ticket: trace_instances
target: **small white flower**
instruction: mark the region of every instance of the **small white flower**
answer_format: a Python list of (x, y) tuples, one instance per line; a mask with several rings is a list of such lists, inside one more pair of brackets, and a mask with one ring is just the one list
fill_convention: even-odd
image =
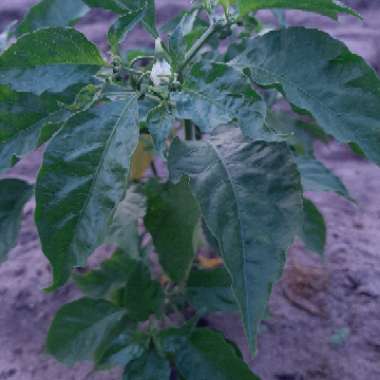
[(163, 84), (167, 84), (169, 81), (172, 73), (170, 64), (165, 60), (163, 59), (159, 59), (161, 60), (156, 61), (152, 68), (151, 72), (150, 77), (152, 81), (155, 86), (159, 86)]

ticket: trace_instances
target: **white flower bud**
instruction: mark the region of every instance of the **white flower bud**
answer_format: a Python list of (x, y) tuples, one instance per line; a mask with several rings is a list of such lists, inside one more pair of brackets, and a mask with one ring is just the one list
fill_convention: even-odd
[(163, 59), (156, 61), (152, 68), (151, 72), (150, 77), (154, 85), (157, 86), (168, 83), (170, 79), (172, 73), (170, 64), (166, 61), (166, 60)]

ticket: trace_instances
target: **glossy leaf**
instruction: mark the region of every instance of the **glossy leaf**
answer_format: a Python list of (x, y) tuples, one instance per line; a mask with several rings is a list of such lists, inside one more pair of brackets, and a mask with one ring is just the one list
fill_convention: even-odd
[(171, 369), (170, 362), (166, 359), (162, 357), (155, 351), (152, 349), (146, 353), (140, 358), (130, 363), (126, 368), (124, 372), (123, 380), (170, 380), (171, 376)]
[(89, 9), (81, 0), (42, 0), (31, 8), (19, 25), (17, 29), (17, 35), (33, 32), (35, 30), (47, 27), (63, 27), (72, 25), (87, 13)]
[(7, 258), (6, 257), (9, 250), (13, 248), (16, 244), (21, 221), (22, 212), (25, 204), (31, 197), (33, 192), (33, 186), (20, 179), (11, 178), (0, 179), (0, 263)]
[(241, 358), (237, 356), (235, 348), (225, 340), (221, 334), (208, 329), (195, 329), (188, 339), (183, 339), (183, 342), (175, 352), (175, 359), (176, 367), (182, 376), (187, 380), (213, 379), (214, 380), (260, 380), (257, 376), (251, 372), (248, 366)]
[(231, 279), (225, 268), (217, 268), (210, 270), (193, 270), (189, 277), (186, 290), (187, 296), (191, 305), (198, 310), (204, 310), (208, 312), (233, 311), (237, 311), (238, 307), (231, 288)]
[(88, 83), (105, 63), (101, 57), (95, 45), (88, 41), (83, 34), (73, 29), (56, 27), (42, 29), (22, 36), (0, 56), (0, 84), (6, 84), (16, 91), (23, 92), (31, 92), (40, 96), (43, 92), (60, 93), (75, 84), (82, 83)]
[(52, 355), (58, 360), (68, 365), (72, 365), (79, 361), (88, 360), (92, 358), (96, 349), (100, 343), (109, 332), (121, 319), (125, 311), (104, 300), (96, 300), (87, 298), (83, 298), (63, 306), (57, 313), (49, 329), (46, 345), (48, 353)]
[(266, 115), (266, 106), (260, 95), (255, 92), (247, 82), (246, 78), (231, 68), (226, 65), (217, 63), (200, 63), (193, 66), (191, 74), (185, 82), (182, 91), (172, 95), (172, 99), (176, 106), (176, 116), (181, 119), (187, 119), (191, 120), (204, 132), (210, 132), (218, 126), (229, 124), (234, 124), (239, 126), (242, 130), (245, 136), (258, 138), (266, 137), (267, 133), (263, 127)]
[(175, 141), (172, 146), (169, 158), (169, 166), (171, 178), (176, 181), (183, 175), (189, 176), (192, 189), (200, 204), (203, 216), (212, 234), (217, 238), (221, 254), (232, 279), (232, 287), (240, 308), (251, 351), (255, 352), (255, 339), (259, 323), (263, 318), (273, 283), (280, 277), (285, 259), (285, 254), (302, 222), (302, 206), (301, 187), (298, 172), (291, 155), (285, 143), (269, 143), (244, 139), (238, 129), (231, 128), (223, 133), (211, 137), (208, 141), (188, 142)]
[(342, 142), (354, 142), (364, 151), (368, 158), (380, 164), (380, 81), (373, 69), (368, 66), (362, 58), (351, 53), (344, 44), (334, 39), (327, 34), (320, 31), (296, 27), (268, 33), (251, 41), (246, 51), (236, 58), (231, 65), (248, 70), (253, 81), (264, 86), (276, 85), (281, 87), (286, 98), (297, 107), (309, 111), (315, 118), (317, 122), (326, 132)]
[(196, 253), (194, 248), (193, 241), (194, 233), (200, 216), (199, 207), (192, 194), (187, 180), (183, 180), (175, 185), (169, 183), (161, 184), (157, 182), (150, 182), (146, 187), (146, 191), (148, 202), (147, 214), (144, 220), (145, 224), (153, 239), (154, 245), (158, 253), (161, 266), (171, 279), (176, 282), (181, 282), (187, 277), (190, 267)]
[(303, 229), (301, 237), (306, 247), (322, 256), (324, 253), (326, 242), (326, 226), (325, 221), (323, 216), (313, 202), (308, 199), (304, 199), (304, 218)]
[(65, 283), (69, 277), (72, 267), (85, 265), (86, 259), (97, 247), (103, 243), (107, 232), (108, 224), (112, 219), (115, 209), (125, 194), (131, 157), (138, 143), (138, 113), (136, 96), (131, 96), (127, 101), (118, 101), (96, 105), (86, 111), (76, 114), (55, 136), (46, 150), (43, 164), (38, 177), (36, 188), (36, 220), (44, 254), (48, 257), (53, 269), (52, 290)]
[(354, 16), (358, 16), (358, 14), (348, 7), (339, 4), (333, 0), (235, 0), (239, 7), (240, 14), (245, 15), (252, 11), (256, 11), (262, 9), (280, 9), (284, 8), (301, 10), (318, 13), (329, 17), (336, 20), (340, 13), (349, 14)]
[(345, 186), (339, 178), (319, 161), (315, 159), (301, 156), (295, 158), (301, 176), (301, 180), (304, 191), (329, 192), (334, 192), (350, 200), (352, 199), (349, 194)]

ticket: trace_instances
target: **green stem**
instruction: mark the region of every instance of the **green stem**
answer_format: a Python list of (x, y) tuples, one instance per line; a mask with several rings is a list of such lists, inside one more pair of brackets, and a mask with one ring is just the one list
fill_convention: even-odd
[(194, 138), (194, 129), (191, 121), (189, 120), (184, 120), (185, 138), (187, 140), (193, 140)]

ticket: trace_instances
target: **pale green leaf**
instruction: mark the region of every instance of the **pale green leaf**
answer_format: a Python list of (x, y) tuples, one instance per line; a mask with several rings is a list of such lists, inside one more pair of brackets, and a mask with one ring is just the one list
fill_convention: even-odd
[(46, 149), (43, 164), (38, 177), (36, 188), (36, 220), (44, 254), (48, 257), (53, 269), (52, 290), (63, 284), (68, 279), (72, 266), (85, 266), (87, 257), (100, 245), (104, 242), (108, 227), (117, 206), (125, 194), (131, 158), (137, 145), (139, 136), (137, 98), (131, 95), (128, 100), (96, 105), (86, 111), (76, 114), (55, 136)]
[(232, 279), (232, 287), (241, 311), (246, 332), (252, 352), (255, 352), (255, 340), (259, 323), (264, 317), (267, 303), (272, 286), (281, 274), (285, 259), (285, 255), (302, 221), (302, 199), (299, 175), (291, 154), (285, 143), (269, 143), (244, 139), (238, 129), (233, 128), (212, 137), (207, 141), (183, 142), (177, 140), (173, 143), (169, 157), (169, 166), (171, 178), (176, 181), (183, 175), (189, 176), (192, 189), (200, 204), (203, 216), (212, 234), (217, 238), (221, 254)]

